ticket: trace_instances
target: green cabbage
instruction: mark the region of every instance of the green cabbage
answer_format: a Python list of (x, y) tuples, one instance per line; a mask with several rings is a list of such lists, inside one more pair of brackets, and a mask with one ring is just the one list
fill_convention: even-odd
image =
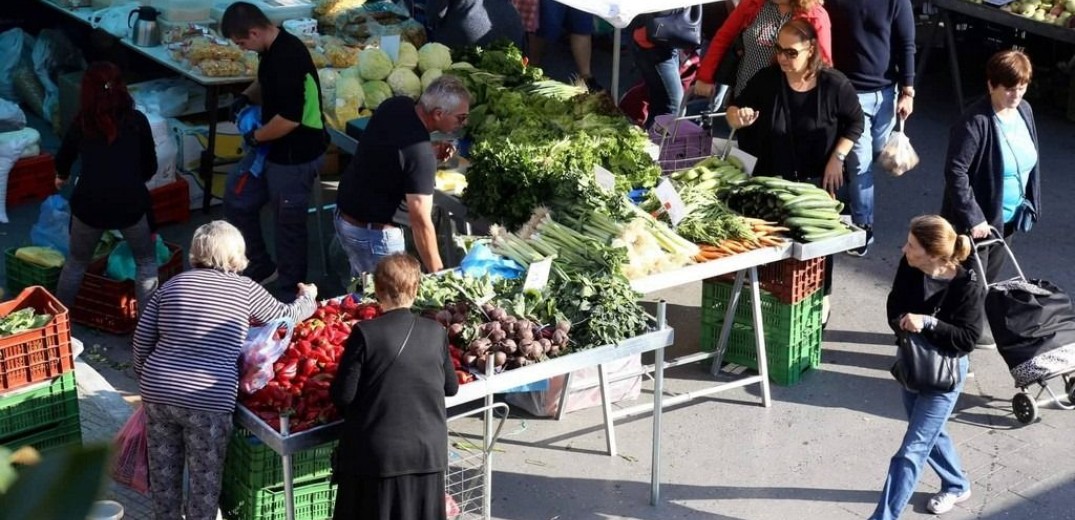
[(446, 46), (436, 42), (423, 45), (418, 51), (418, 66), (421, 71), (425, 71), (433, 69), (445, 69), (451, 66), (452, 63), (450, 49)]
[(393, 94), (407, 96), (416, 99), (422, 94), (422, 83), (418, 76), (411, 69), (399, 67), (393, 70), (386, 81), (391, 89)]
[(400, 43), (398, 57), (395, 63), (396, 67), (402, 67), (410, 69), (415, 69), (418, 64), (418, 50), (412, 43), (404, 41)]
[(423, 91), (428, 88), (429, 84), (442, 75), (442, 71), (439, 69), (429, 69), (422, 73), (421, 78), (421, 87)]
[(383, 81), (376, 80), (372, 81), (368, 81), (362, 84), (362, 88), (364, 92), (365, 100), (365, 106), (372, 110), (376, 109), (382, 102), (392, 97), (392, 91), (388, 84)]
[(374, 48), (367, 48), (360, 52), (358, 58), (358, 67), (360, 76), (365, 80), (384, 80), (391, 72), (393, 68), (393, 64), (387, 53), (380, 49)]

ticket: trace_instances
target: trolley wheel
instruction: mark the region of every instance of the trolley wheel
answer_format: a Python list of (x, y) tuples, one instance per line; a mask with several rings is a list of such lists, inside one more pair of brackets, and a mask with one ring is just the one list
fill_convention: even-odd
[(1018, 393), (1012, 399), (1012, 406), (1015, 416), (1020, 423), (1025, 424), (1029, 424), (1037, 418), (1038, 414), (1038, 406), (1035, 400), (1027, 393)]
[(1070, 404), (1075, 404), (1075, 377), (1071, 376), (1065, 376), (1065, 392), (1068, 396)]

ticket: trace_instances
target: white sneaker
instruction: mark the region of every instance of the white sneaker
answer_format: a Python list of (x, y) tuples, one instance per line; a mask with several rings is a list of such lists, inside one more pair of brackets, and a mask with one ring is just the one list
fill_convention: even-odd
[(971, 497), (971, 490), (968, 490), (963, 493), (958, 495), (948, 492), (944, 492), (934, 495), (927, 504), (927, 510), (934, 514), (939, 515), (948, 512), (954, 508), (956, 504), (966, 501)]

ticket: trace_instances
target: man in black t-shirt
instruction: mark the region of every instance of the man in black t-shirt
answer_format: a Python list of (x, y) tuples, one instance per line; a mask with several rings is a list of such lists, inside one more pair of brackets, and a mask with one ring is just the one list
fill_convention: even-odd
[[(269, 283), (278, 277), (281, 296), (291, 295), (297, 283), (305, 281), (307, 273), (307, 218), (311, 191), (324, 157), (328, 141), (322, 115), (320, 88), (317, 71), (305, 46), (297, 37), (275, 26), (257, 6), (244, 2), (236, 2), (226, 9), (221, 20), (221, 32), (242, 48), (258, 52), (260, 59), (256, 81), (242, 93), (233, 109), (237, 110), (249, 102), (261, 105), (261, 126), (242, 137), (251, 150), (267, 144), (269, 150), (261, 173), (250, 172), (249, 163), (253, 153), (228, 175), (224, 196), (225, 217), (244, 235), (249, 266), (243, 274), (261, 283)], [(274, 213), (276, 265), (267, 251), (260, 226), (260, 210), (268, 203), (272, 205)]]
[(342, 175), (338, 192), (335, 224), (338, 238), (349, 259), (352, 278), (373, 270), (379, 260), (387, 255), (405, 250), (402, 231), (393, 224), (393, 217), (401, 203), (405, 204), (419, 257), (428, 272), (439, 271), (444, 267), (439, 253), (432, 219), (433, 195), (437, 162), (446, 158), (451, 152), (445, 145), (435, 147), (430, 141), (430, 133), (434, 131), (449, 134), (457, 132), (467, 120), (470, 96), (460, 80), (454, 76), (446, 75), (432, 81), (417, 103), (409, 97), (394, 97), (383, 102), (376, 110), (363, 133), (353, 159)]

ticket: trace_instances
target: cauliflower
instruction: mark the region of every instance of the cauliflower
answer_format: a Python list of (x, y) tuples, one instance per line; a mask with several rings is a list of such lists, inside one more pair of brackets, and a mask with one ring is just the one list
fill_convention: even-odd
[(445, 69), (451, 66), (451, 58), (450, 49), (445, 45), (438, 43), (427, 43), (418, 50), (418, 66), (421, 71), (425, 71), (433, 69)]
[(358, 67), (360, 75), (364, 80), (384, 80), (391, 72), (393, 68), (392, 62), (388, 55), (383, 50), (375, 48), (368, 48), (361, 51), (358, 58)]
[(362, 88), (364, 92), (365, 102), (365, 106), (371, 109), (375, 109), (384, 101), (392, 97), (392, 90), (386, 82), (378, 80), (373, 81), (368, 81), (362, 84)]
[(411, 69), (399, 67), (393, 70), (386, 81), (391, 89), (393, 94), (407, 96), (416, 99), (422, 94), (422, 83), (418, 76)]
[(358, 78), (341, 76), (337, 81), (334, 101), (326, 112), (327, 119), (334, 128), (343, 129), (348, 121), (358, 118), (360, 109), (363, 105), (365, 96), (363, 88)]
[(396, 68), (402, 67), (414, 70), (418, 64), (418, 51), (414, 45), (406, 41), (401, 42), (398, 54), (398, 58), (395, 63)]
[(442, 75), (442, 71), (439, 69), (429, 69), (422, 73), (421, 78), (421, 86), (423, 93), (427, 87), (428, 88), (429, 84)]

